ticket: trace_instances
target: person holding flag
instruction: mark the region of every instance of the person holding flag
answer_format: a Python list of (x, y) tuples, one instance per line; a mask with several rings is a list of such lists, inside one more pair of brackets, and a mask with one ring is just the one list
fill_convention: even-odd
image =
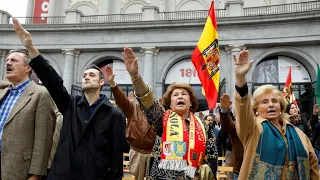
[(286, 112), (289, 116), (289, 119), (290, 123), (297, 127), (302, 131), (309, 137), (311, 136), (311, 127), (310, 122), (308, 123), (307, 119), (301, 117), (300, 112), (294, 93), (292, 89), (292, 70), (290, 66), (289, 69), (289, 70), (285, 85), (284, 89), (283, 90), (282, 95), (286, 101), (287, 105), (286, 104), (285, 114)]

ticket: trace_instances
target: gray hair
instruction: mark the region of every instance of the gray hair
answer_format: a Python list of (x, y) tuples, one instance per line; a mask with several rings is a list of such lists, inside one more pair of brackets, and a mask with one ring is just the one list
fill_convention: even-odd
[[(28, 66), (31, 61), (31, 58), (28, 52), (23, 50), (16, 49), (14, 50), (10, 50), (8, 54), (8, 56), (13, 53), (21, 53), (25, 55), (24, 62), (25, 67), (27, 64)], [(32, 72), (32, 68), (29, 72), (29, 77), (30, 77), (33, 71)]]

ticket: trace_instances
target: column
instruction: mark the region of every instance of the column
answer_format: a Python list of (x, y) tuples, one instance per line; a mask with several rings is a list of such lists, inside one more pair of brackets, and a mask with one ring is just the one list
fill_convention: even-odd
[(225, 6), (226, 4), (226, 9), (229, 16), (230, 17), (238, 16), (242, 16), (243, 15), (243, 11), (244, 1), (242, 0), (227, 0)]
[(34, 1), (36, 0), (28, 0), (27, 8), (26, 17), (32, 17), (33, 16), (34, 6)]
[(149, 21), (158, 20), (158, 18), (159, 8), (155, 6), (143, 6), (142, 9), (142, 20), (145, 21)]
[(49, 3), (48, 16), (50, 17), (51, 16), (55, 16), (56, 12), (55, 13), (56, 5), (56, 0), (50, 0)]
[(230, 45), (224, 48), (226, 49), (229, 61), (228, 62), (228, 66), (230, 70), (230, 73), (228, 75), (228, 81), (227, 86), (228, 84), (227, 92), (230, 96), (230, 98), (233, 102), (234, 100), (234, 92), (235, 82), (234, 65), (233, 54), (236, 54), (237, 58), (239, 55), (240, 51), (244, 50), (247, 48), (242, 44), (238, 45)]
[(81, 23), (81, 18), (83, 15), (83, 14), (80, 10), (74, 9), (68, 9), (65, 11), (66, 15), (65, 21), (64, 23), (66, 24)]
[(143, 70), (143, 78), (146, 83), (152, 88), (154, 87), (154, 76), (156, 71), (154, 65), (154, 52), (155, 52), (158, 50), (154, 47), (143, 47), (141, 50), (142, 55), (144, 56), (143, 61), (144, 61)]
[(6, 50), (0, 50), (0, 80), (5, 80), (6, 76), (5, 74), (6, 72), (6, 68), (5, 61), (6, 63), (6, 58), (8, 51)]
[(64, 66), (63, 75), (62, 77), (64, 82), (64, 85), (68, 92), (71, 94), (71, 86), (73, 85), (74, 73), (75, 65), (74, 67), (75, 62), (75, 58), (76, 50), (74, 49), (64, 49), (66, 50), (62, 50), (64, 55), (65, 55), (65, 62)]
[[(79, 50), (75, 50), (75, 57), (74, 70), (75, 68), (73, 78), (73, 83), (76, 84), (79, 78), (78, 77), (79, 73), (78, 62), (79, 64), (79, 60), (80, 56), (79, 58), (81, 51)], [(81, 73), (81, 78), (82, 76), (82, 71)]]
[(99, 7), (98, 12), (99, 10), (99, 15), (103, 15), (110, 14), (110, 10), (111, 8), (110, 9), (111, 0), (100, 0)]
[(2, 10), (0, 10), (0, 24), (9, 24), (9, 21), (12, 16), (7, 12)]

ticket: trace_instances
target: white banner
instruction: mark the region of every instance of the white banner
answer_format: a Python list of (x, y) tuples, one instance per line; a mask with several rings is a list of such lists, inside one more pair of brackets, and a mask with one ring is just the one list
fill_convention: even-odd
[(305, 67), (297, 61), (291, 58), (283, 56), (278, 56), (278, 58), (276, 59), (272, 59), (259, 63), (255, 68), (253, 76), (253, 82), (256, 83), (285, 83), (289, 70), (290, 66), (292, 70), (292, 82), (295, 83), (307, 82), (311, 82), (311, 79), (309, 74)]
[(166, 84), (171, 84), (174, 82), (178, 82), (192, 84), (201, 84), (196, 71), (192, 63), (191, 59), (188, 59), (180, 61), (171, 67), (166, 76), (165, 83)]

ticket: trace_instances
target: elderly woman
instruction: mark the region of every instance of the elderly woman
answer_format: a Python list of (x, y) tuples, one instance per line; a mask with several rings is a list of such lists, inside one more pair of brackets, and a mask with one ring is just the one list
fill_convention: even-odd
[(146, 178), (149, 179), (165, 180), (170, 179), (215, 179), (212, 172), (216, 173), (217, 159), (217, 148), (215, 142), (215, 137), (208, 139), (207, 134), (208, 126), (192, 113), (198, 108), (198, 102), (194, 92), (191, 86), (185, 83), (174, 83), (169, 86), (163, 97), (163, 107), (168, 110), (164, 112), (158, 102), (154, 100), (148, 86), (143, 82), (141, 77), (138, 72), (138, 68), (137, 59), (130, 48), (125, 48), (123, 55), (126, 67), (131, 77), (136, 94), (140, 103), (145, 109), (145, 113), (149, 122), (156, 131), (158, 136), (150, 159), (147, 171)]
[(302, 131), (309, 137), (311, 136), (310, 134), (311, 128), (311, 124), (309, 128), (308, 123), (308, 121), (304, 118), (302, 118), (299, 112), (298, 108), (296, 104), (289, 103), (286, 105), (286, 109), (285, 111), (289, 116), (289, 122), (298, 128)]
[(249, 94), (245, 76), (252, 65), (253, 61), (248, 62), (248, 51), (241, 51), (238, 59), (234, 54), (234, 61), (236, 81), (235, 100), (236, 120), (236, 128), (239, 138), (244, 146), (244, 160), (239, 175), (239, 179), (299, 179), (318, 179), (318, 174), (317, 159), (312, 146), (307, 136), (302, 131), (291, 124), (284, 113), (285, 109), (285, 101), (282, 97), (281, 92), (272, 85), (265, 85), (261, 86), (254, 91), (252, 105)]

